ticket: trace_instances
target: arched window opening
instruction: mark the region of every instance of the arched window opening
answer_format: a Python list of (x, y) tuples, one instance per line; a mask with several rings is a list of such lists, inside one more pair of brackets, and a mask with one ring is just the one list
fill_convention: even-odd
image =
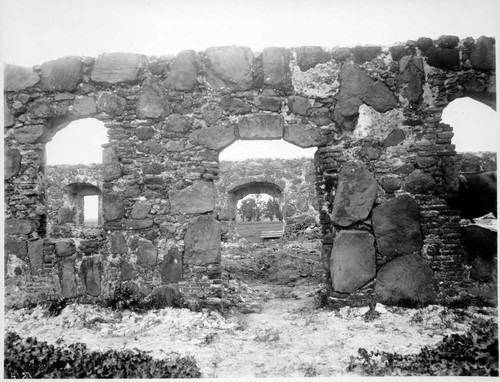
[(456, 151), (460, 153), (469, 152), (496, 152), (498, 149), (500, 135), (498, 127), (497, 112), (484, 104), (467, 97), (454, 100), (443, 110), (442, 117), (442, 122), (448, 124), (453, 127), (453, 137), (452, 141), (456, 146)]
[(94, 119), (82, 119), (71, 123), (56, 133), (51, 141), (46, 144), (46, 162), (48, 166), (55, 165), (79, 165), (102, 163), (102, 145), (108, 142), (107, 131), (103, 123)]

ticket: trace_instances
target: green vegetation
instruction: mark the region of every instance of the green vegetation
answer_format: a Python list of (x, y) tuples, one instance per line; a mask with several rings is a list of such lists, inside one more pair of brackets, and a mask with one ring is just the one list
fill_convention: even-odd
[(23, 339), (15, 333), (9, 332), (5, 335), (4, 346), (5, 350), (4, 359), (4, 378), (11, 378), (200, 378), (201, 374), (193, 358), (176, 356), (167, 360), (156, 360), (142, 351), (120, 351), (110, 350), (103, 353), (89, 351), (85, 344), (80, 343), (72, 344), (66, 347), (61, 347), (50, 345), (46, 342), (40, 342), (30, 337)]

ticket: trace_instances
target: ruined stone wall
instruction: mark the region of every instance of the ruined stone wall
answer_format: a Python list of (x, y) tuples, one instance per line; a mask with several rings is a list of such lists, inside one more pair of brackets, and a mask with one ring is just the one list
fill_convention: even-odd
[[(463, 277), (458, 227), (458, 212), (449, 210), (443, 198), (457, 188), (452, 127), (439, 123), (443, 108), (454, 99), (465, 95), (491, 103), (495, 77), (494, 40), (486, 37), (461, 39), (446, 35), (435, 42), (425, 37), (386, 49), (378, 46), (325, 49), (319, 47), (267, 48), (258, 54), (245, 47), (215, 47), (202, 52), (182, 51), (173, 58), (149, 58), (141, 54), (105, 53), (96, 58), (65, 57), (31, 68), (7, 65), (4, 72), (6, 279), (6, 291), (20, 291), (35, 298), (48, 293), (59, 293), (66, 297), (85, 295), (101, 298), (109, 296), (117, 285), (125, 283), (142, 294), (162, 292), (161, 285), (176, 285), (187, 298), (220, 298), (220, 224), (216, 214), (214, 181), (220, 176), (219, 152), (236, 140), (281, 139), (302, 147), (319, 147), (315, 158), (316, 184), (323, 235), (325, 261), (335, 293), (353, 296), (375, 280), (380, 287), (389, 266), (406, 260), (403, 270), (419, 268), (443, 289), (453, 290)], [(47, 229), (47, 219), (45, 144), (72, 120), (90, 117), (104, 121), (110, 141), (103, 153), (102, 191), (103, 227), (90, 236), (102, 238), (103, 245), (82, 251), (80, 238), (69, 232), (63, 244), (55, 245)], [(410, 219), (412, 243), (407, 249), (380, 251), (387, 236), (402, 230), (395, 222)], [(370, 253), (365, 270), (342, 271), (342, 253)], [(381, 236), (380, 229), (388, 221), (393, 226)], [(349, 274), (363, 274), (353, 282), (348, 281)], [(53, 259), (53, 267), (45, 267), (46, 259)], [(378, 222), (375, 211), (385, 210)], [(400, 217), (404, 210), (412, 211), (410, 216)], [(420, 285), (409, 284), (414, 292)], [(377, 295), (384, 301), (383, 290)]]

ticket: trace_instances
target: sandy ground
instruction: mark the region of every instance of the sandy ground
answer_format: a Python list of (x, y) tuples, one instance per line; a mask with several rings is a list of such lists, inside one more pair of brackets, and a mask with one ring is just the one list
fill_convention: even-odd
[(224, 249), (225, 282), (234, 297), (244, 309), (235, 309), (223, 316), (216, 312), (193, 312), (186, 309), (167, 308), (142, 314), (128, 311), (118, 312), (96, 306), (70, 304), (56, 317), (47, 317), (43, 308), (13, 310), (5, 312), (5, 331), (13, 331), (24, 337), (31, 336), (50, 343), (63, 345), (78, 342), (86, 343), (93, 351), (136, 349), (144, 351), (156, 358), (165, 358), (173, 354), (194, 356), (203, 377), (322, 377), (346, 375), (351, 356), (356, 356), (360, 347), (370, 350), (381, 350), (403, 354), (416, 353), (424, 346), (437, 344), (444, 336), (453, 333), (464, 333), (469, 327), (470, 317), (480, 315), (497, 317), (497, 310), (492, 308), (483, 309), (469, 308), (464, 314), (439, 306), (431, 306), (421, 309), (405, 309), (377, 305), (376, 310), (381, 314), (372, 321), (365, 321), (363, 316), (370, 308), (343, 308), (338, 311), (328, 311), (315, 308), (314, 294), (321, 271), (318, 245), (307, 242), (296, 244), (255, 246), (251, 248), (229, 247)]

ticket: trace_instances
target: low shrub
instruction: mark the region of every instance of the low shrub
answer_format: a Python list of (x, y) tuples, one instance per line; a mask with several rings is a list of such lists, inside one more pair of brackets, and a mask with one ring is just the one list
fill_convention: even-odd
[(122, 351), (110, 350), (103, 353), (99, 352), (90, 352), (84, 344), (80, 343), (72, 344), (66, 347), (60, 347), (48, 344), (31, 337), (23, 339), (15, 333), (9, 331), (4, 338), (4, 378), (11, 378), (200, 378), (201, 374), (193, 358), (189, 357), (178, 357), (167, 360), (156, 360), (142, 351)]
[(478, 319), (472, 326), (469, 332), (463, 335), (454, 334), (444, 337), (442, 341), (433, 347), (424, 347), (419, 354), (402, 355), (380, 351), (373, 351), (369, 352), (363, 348), (359, 348), (357, 357), (352, 356), (348, 371), (361, 370), (362, 374), (379, 376), (386, 375), (396, 375), (413, 376), (418, 375), (441, 376), (498, 376), (498, 327), (493, 320)]

